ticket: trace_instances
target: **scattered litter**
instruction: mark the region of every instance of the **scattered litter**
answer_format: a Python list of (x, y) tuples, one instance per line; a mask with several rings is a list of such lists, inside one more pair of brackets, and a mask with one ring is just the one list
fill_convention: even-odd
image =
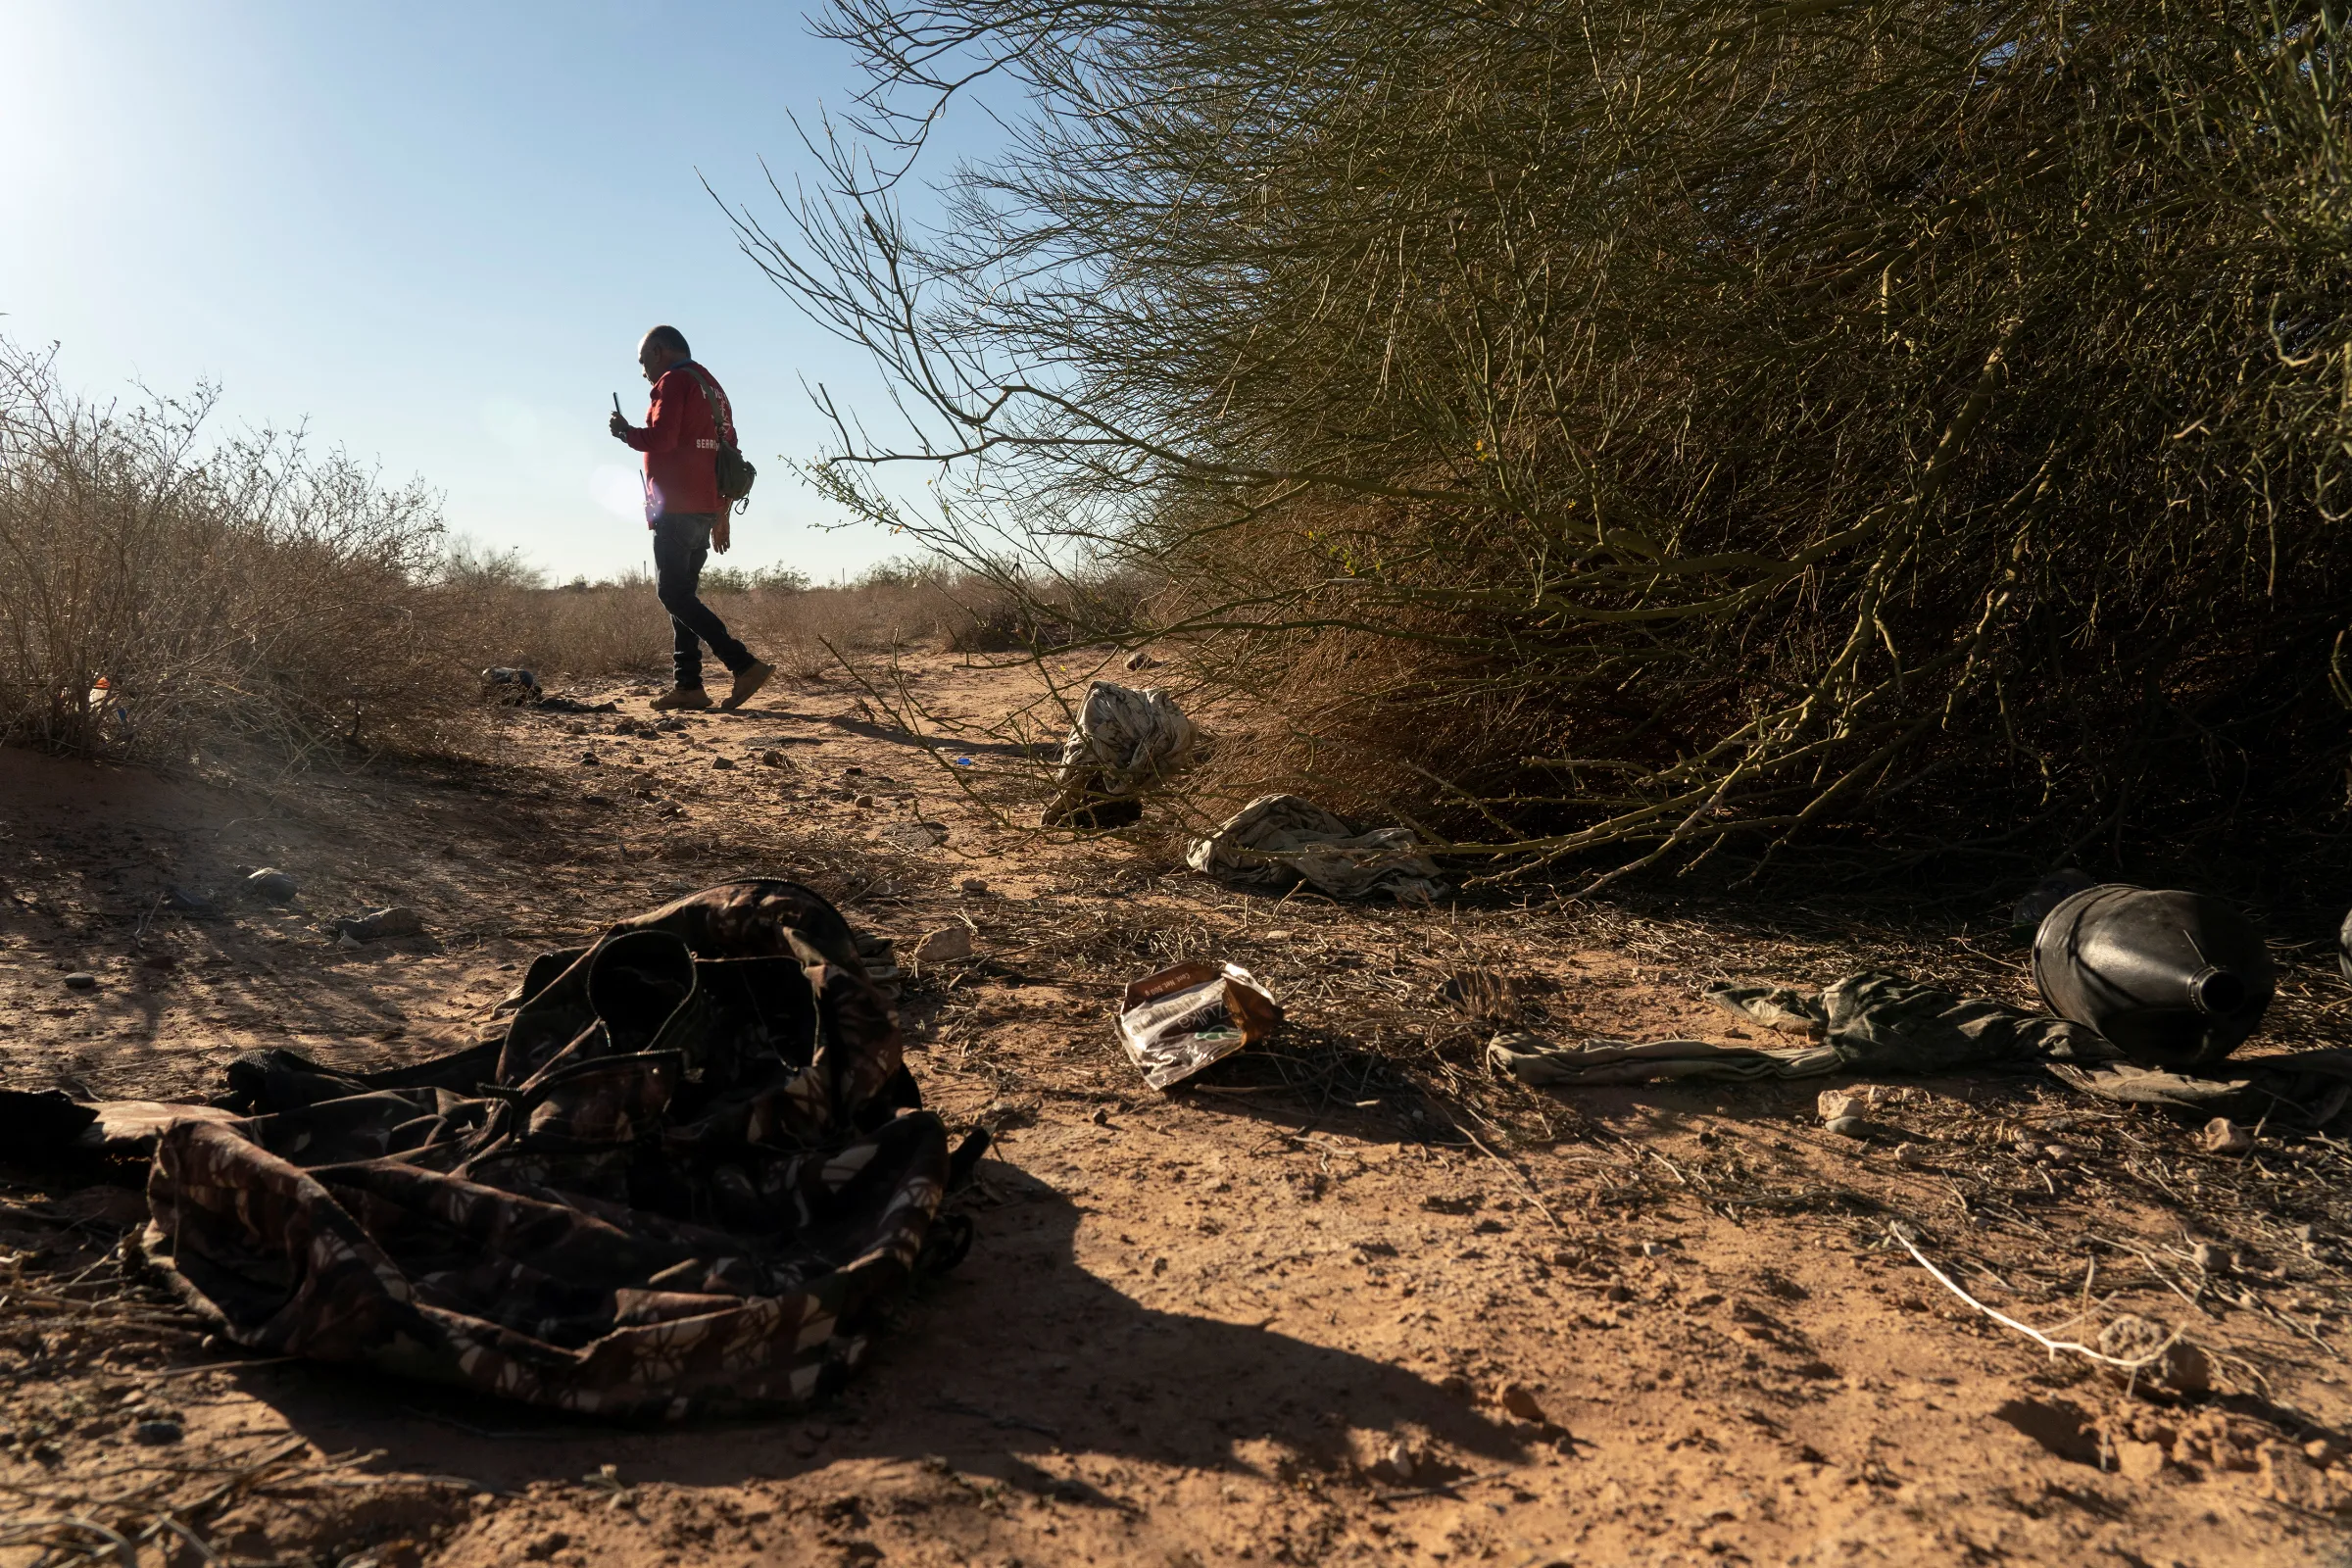
[(877, 830), (874, 836), (880, 842), (902, 851), (917, 852), (937, 847), (948, 842), (949, 830), (944, 822), (894, 822)]
[(2052, 1011), (2097, 1032), (2133, 1063), (2165, 1070), (2191, 1067), (2224, 1060), (2255, 1030), (2273, 998), (2275, 979), (2267, 946), (2242, 915), (2214, 899), (2187, 892), (2107, 884), (2078, 892), (2053, 908), (2038, 929), (2032, 961), (2036, 988)]
[(1163, 1089), (1194, 1074), (1226, 1055), (1269, 1037), (1281, 1014), (1272, 998), (1248, 971), (1232, 964), (1196, 960), (1136, 980), (1125, 989), (1118, 1024), (1119, 1036), (1151, 1087)]
[(424, 930), (423, 920), (416, 910), (404, 906), (389, 906), (373, 910), (364, 915), (336, 920), (332, 926), (341, 937), (357, 942), (382, 940), (418, 935)]
[(566, 696), (555, 695), (540, 697), (532, 706), (541, 711), (571, 713), (617, 713), (620, 710), (617, 702), (609, 701), (599, 704), (593, 704)]
[(2200, 1145), (2208, 1153), (2232, 1156), (2245, 1154), (2253, 1149), (2256, 1141), (2252, 1131), (2226, 1117), (2215, 1117), (2206, 1124), (2200, 1135)]
[(1189, 763), (1198, 732), (1165, 692), (1155, 688), (1134, 689), (1100, 680), (1091, 684), (1063, 745), (1055, 775), (1060, 789), (1042, 815), (1045, 824), (1106, 828), (1134, 823), (1142, 815), (1139, 795)]
[(913, 950), (913, 957), (921, 963), (938, 963), (965, 959), (972, 956), (974, 950), (972, 934), (968, 927), (958, 924), (945, 927), (925, 935)]
[(289, 1050), (255, 1051), (231, 1064), (218, 1104), (97, 1103), (92, 1123), (75, 1129), (33, 1095), (20, 1120), (64, 1136), (11, 1154), (38, 1168), (94, 1151), (152, 1153), (145, 1257), (222, 1339), (263, 1353), (347, 1362), (613, 1420), (806, 1405), (839, 1391), (922, 1276), (952, 1266), (969, 1245), (969, 1220), (941, 1211), (986, 1146), (977, 1136), (951, 1156), (947, 1128), (920, 1104), (887, 1000), (865, 978), (854, 934), (831, 905), (799, 884), (760, 879), (714, 887), (612, 926), (595, 945), (535, 961), (520, 1005), (483, 1045), (376, 1074), (330, 1069)]
[(1353, 899), (1385, 894), (1403, 904), (1428, 904), (1449, 892), (1409, 827), (1385, 827), (1360, 832), (1344, 819), (1297, 795), (1268, 795), (1252, 801), (1208, 837), (1196, 841), (1187, 852), (1187, 863), (1195, 870), (1221, 880), (1279, 888), (1304, 881), (1332, 897)]
[(66, 974), (63, 978), (63, 983), (70, 990), (93, 990), (98, 984), (98, 978), (94, 973), (85, 971), (74, 971)]
[(502, 706), (523, 706), (539, 702), (543, 694), (535, 673), (527, 669), (504, 666), (483, 669), (480, 674), (482, 696)]
[(958, 756), (952, 759), (954, 765), (963, 767), (971, 767), (976, 765), (975, 760), (967, 756)]
[(250, 895), (270, 903), (284, 904), (295, 898), (299, 890), (297, 882), (291, 875), (273, 867), (263, 867), (252, 872), (244, 881), (245, 891)]
[(2267, 1116), (2275, 1126), (2320, 1127), (2332, 1120), (2352, 1099), (2352, 1050), (2325, 1049), (2259, 1057), (2234, 1063), (2230, 1078), (2207, 1078), (2144, 1068), (2123, 1060), (2087, 1064), (2051, 1062), (2046, 1070), (2075, 1089), (2112, 1102), (2165, 1106), (2177, 1110), (2259, 1120)]

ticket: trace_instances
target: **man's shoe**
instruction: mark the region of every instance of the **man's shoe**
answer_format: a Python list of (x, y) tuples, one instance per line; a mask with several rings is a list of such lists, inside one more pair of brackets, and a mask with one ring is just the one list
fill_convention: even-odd
[(657, 710), (706, 710), (712, 707), (712, 701), (703, 687), (698, 685), (690, 687), (678, 686), (654, 699), (650, 706)]
[(731, 694), (718, 705), (722, 710), (732, 710), (740, 707), (767, 683), (776, 672), (772, 664), (757, 661), (734, 674)]

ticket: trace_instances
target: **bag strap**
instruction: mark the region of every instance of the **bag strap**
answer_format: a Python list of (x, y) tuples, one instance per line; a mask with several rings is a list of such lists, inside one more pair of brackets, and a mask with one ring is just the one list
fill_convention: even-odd
[(705, 396), (707, 407), (712, 412), (714, 427), (727, 446), (739, 448), (732, 420), (731, 406), (725, 396), (714, 387), (697, 364), (689, 360), (681, 366), (695, 380)]

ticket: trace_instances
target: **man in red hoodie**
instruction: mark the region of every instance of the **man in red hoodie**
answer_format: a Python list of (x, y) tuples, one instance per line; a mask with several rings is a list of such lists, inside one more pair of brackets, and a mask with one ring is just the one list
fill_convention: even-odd
[(771, 678), (775, 667), (755, 658), (699, 597), (699, 575), (712, 547), (722, 554), (729, 550), (729, 501), (717, 491), (716, 466), (720, 440), (735, 441), (731, 414), (723, 389), (692, 357), (685, 337), (673, 326), (660, 325), (648, 332), (640, 344), (639, 365), (653, 391), (647, 425), (634, 428), (614, 410), (610, 426), (612, 435), (644, 454), (647, 522), (652, 532), (659, 599), (673, 622), (673, 687), (651, 704), (656, 710), (708, 709), (713, 705), (703, 684), (701, 647), (706, 642), (733, 675), (732, 691), (717, 707), (736, 710)]

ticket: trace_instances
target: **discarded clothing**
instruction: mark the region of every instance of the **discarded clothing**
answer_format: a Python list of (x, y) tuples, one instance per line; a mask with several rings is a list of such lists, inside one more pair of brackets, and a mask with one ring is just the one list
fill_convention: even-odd
[(1951, 992), (1882, 971), (1864, 971), (1837, 980), (1815, 1000), (1782, 989), (1725, 987), (1708, 992), (1706, 999), (1743, 1018), (1784, 1030), (1791, 1013), (1816, 1020), (1842, 1067), (1852, 1071), (1933, 1073), (2007, 1061), (2063, 1059), (2101, 1060), (2113, 1057), (2116, 1051), (2085, 1026), (1986, 999), (1964, 999)]
[(2204, 1078), (2140, 1066), (2123, 1059), (2086, 1065), (2052, 1063), (2051, 1073), (2084, 1094), (2117, 1102), (2154, 1105), (2203, 1116), (2229, 1116), (2245, 1122), (2317, 1128), (2331, 1122), (2352, 1101), (2352, 1050), (2318, 1050), (2232, 1060), (2229, 1078)]
[(1752, 1048), (1690, 1040), (1641, 1043), (1601, 1040), (1562, 1049), (1521, 1032), (1497, 1037), (1488, 1048), (1494, 1068), (1532, 1084), (1617, 1084), (1665, 1079), (1730, 1080), (1803, 1077), (1841, 1072), (1932, 1074), (2003, 1063), (2100, 1062), (2115, 1057), (2115, 1050), (2084, 1026), (1984, 999), (1969, 999), (1886, 972), (1866, 971), (1839, 979), (1817, 997), (1787, 988), (1726, 987), (1707, 992), (1708, 1000), (1742, 1018), (1782, 1032), (1819, 1034), (1822, 1044), (1793, 1048)]
[(1060, 790), (1042, 815), (1045, 824), (1101, 827), (1123, 825), (1141, 817), (1140, 795), (1190, 763), (1197, 733), (1194, 725), (1159, 688), (1134, 689), (1100, 680), (1092, 683), (1065, 741), (1055, 773)]
[(530, 705), (541, 711), (575, 713), (614, 713), (620, 711), (618, 703), (614, 701), (593, 704), (564, 695), (552, 695), (539, 698)]
[(1577, 1047), (1558, 1047), (1530, 1032), (1512, 1031), (1495, 1036), (1486, 1050), (1491, 1068), (1532, 1086), (1631, 1084), (1679, 1079), (1725, 1081), (1815, 1076), (1842, 1069), (1837, 1051), (1829, 1046), (1778, 1049), (1739, 1048), (1690, 1039), (1637, 1043), (1595, 1039)]
[(352, 1075), (278, 1050), (240, 1058), (217, 1106), (154, 1107), (146, 1255), (228, 1339), (267, 1353), (354, 1362), (578, 1412), (656, 1417), (796, 1404), (828, 1395), (865, 1358), (870, 1338), (921, 1272), (951, 1265), (969, 1243), (969, 1223), (940, 1210), (953, 1175), (978, 1156), (979, 1138), (951, 1159), (944, 1124), (920, 1107), (890, 1007), (861, 965), (853, 933), (830, 904), (797, 883), (758, 879), (711, 888), (614, 926), (591, 948), (542, 956), (526, 976), (518, 1007), (475, 1049), (394, 1072)]
[(1251, 802), (1211, 835), (1191, 845), (1186, 860), (1194, 870), (1227, 881), (1284, 889), (1301, 880), (1334, 897), (1353, 900), (1384, 893), (1400, 903), (1428, 905), (1450, 891), (1409, 828), (1390, 827), (1360, 832), (1341, 817), (1296, 795), (1267, 795)]

